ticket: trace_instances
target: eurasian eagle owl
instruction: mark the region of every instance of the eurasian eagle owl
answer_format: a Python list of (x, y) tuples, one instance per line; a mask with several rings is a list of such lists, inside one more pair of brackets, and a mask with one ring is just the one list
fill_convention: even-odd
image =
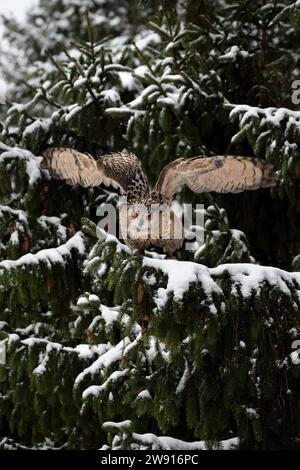
[[(126, 150), (102, 156), (96, 160), (91, 155), (81, 153), (71, 148), (49, 148), (44, 153), (43, 166), (48, 169), (53, 177), (64, 180), (71, 185), (80, 185), (84, 187), (98, 186), (102, 184), (109, 185), (119, 189), (122, 195), (126, 196), (126, 202), (120, 207), (120, 225), (125, 243), (135, 250), (143, 250), (153, 246), (162, 247), (167, 254), (171, 255), (183, 245), (183, 237), (175, 236), (172, 229), (178, 219), (170, 207), (176, 193), (180, 191), (185, 185), (193, 191), (197, 193), (214, 191), (220, 193), (236, 193), (246, 190), (252, 190), (274, 186), (277, 180), (272, 165), (256, 158), (237, 156), (216, 156), (208, 157), (203, 155), (188, 159), (178, 158), (163, 168), (152, 192), (150, 190), (147, 178), (142, 169), (140, 160), (133, 154)], [(154, 217), (151, 207), (162, 207), (170, 209), (167, 218)], [(146, 211), (136, 210), (140, 206), (145, 207)]]

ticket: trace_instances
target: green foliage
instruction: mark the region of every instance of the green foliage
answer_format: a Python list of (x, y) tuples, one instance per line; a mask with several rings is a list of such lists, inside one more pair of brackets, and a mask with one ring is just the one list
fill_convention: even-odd
[(245, 262), (254, 262), (253, 258), (249, 252), (247, 240), (244, 233), (238, 230), (234, 230), (230, 229), (225, 209), (221, 209), (216, 205), (208, 207), (205, 213), (205, 242), (195, 253), (194, 258), (196, 262), (205, 264), (211, 267), (226, 263)]
[[(228, 430), (239, 436), (241, 448), (278, 448), (296, 445), (295, 437), (300, 424), (297, 416), (299, 404), (297, 365), (293, 365), (289, 357), (295, 332), (293, 328), (299, 316), (298, 278), (287, 278), (283, 271), (281, 289), (275, 284), (263, 267), (244, 268), (244, 276), (248, 278), (248, 284), (236, 276), (234, 265), (232, 270), (221, 267), (210, 271), (210, 281), (198, 275), (198, 283), (191, 282), (181, 300), (170, 285), (169, 263), (177, 263), (171, 267), (173, 272), (182, 269), (182, 262), (150, 260), (125, 256), (120, 260), (117, 252), (123, 247), (115, 240), (115, 251), (110, 251), (112, 260), (108, 262), (113, 275), (115, 291), (120, 292), (118, 301), (123, 302), (121, 309), (114, 309), (108, 316), (107, 307), (102, 306), (89, 327), (89, 336), (102, 343), (104, 331), (114, 346), (113, 359), (98, 360), (78, 377), (76, 384), (86, 403), (102, 421), (110, 421), (103, 427), (109, 434), (108, 441), (113, 448), (134, 448), (135, 434), (125, 432), (127, 438), (122, 441), (123, 427), (117, 423), (126, 417), (132, 422), (131, 429), (139, 436), (147, 431), (150, 422), (153, 433), (171, 435), (187, 441), (203, 439), (215, 445), (229, 435)], [(95, 310), (93, 296), (90, 302), (86, 293), (83, 308), (85, 317)], [(147, 332), (142, 334), (140, 325), (144, 314), (149, 314), (150, 320)], [(107, 254), (107, 246), (112, 246), (113, 241), (102, 241), (102, 252)], [(147, 448), (152, 448), (153, 440), (149, 440)], [(291, 314), (283, 318), (283, 311)], [(119, 335), (111, 335), (118, 330)], [(122, 351), (118, 353), (121, 343)]]
[[(23, 25), (12, 19), (4, 19), (5, 34), (12, 47), (0, 67), (8, 82), (7, 101), (1, 110), (0, 163), (0, 342), (5, 345), (7, 364), (0, 364), (0, 448), (73, 448), (177, 449), (234, 447), (256, 449), (299, 448), (299, 364), (292, 361), (292, 342), (299, 337), (299, 131), (299, 112), (291, 108), (291, 83), (299, 71), (299, 33), (298, 2), (230, 1), (147, 1), (142, 8), (135, 0), (113, 1), (41, 0)], [(106, 236), (96, 225), (96, 207), (109, 201), (116, 206), (116, 194), (101, 188), (83, 190), (52, 180), (40, 166), (42, 150), (51, 145), (73, 147), (96, 156), (125, 148), (138, 154), (152, 184), (163, 166), (178, 157), (221, 154), (255, 155), (274, 164), (281, 181), (276, 188), (238, 195), (195, 195), (183, 190), (178, 201), (210, 202), (205, 210), (204, 243), (197, 251), (191, 263), (183, 261), (194, 256), (183, 251), (177, 254), (181, 261), (165, 260), (154, 251), (137, 257), (113, 236)], [(294, 274), (259, 263), (295, 270)]]

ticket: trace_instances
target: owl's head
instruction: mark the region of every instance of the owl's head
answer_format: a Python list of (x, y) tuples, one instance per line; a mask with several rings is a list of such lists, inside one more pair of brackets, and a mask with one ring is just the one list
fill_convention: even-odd
[(139, 204), (135, 203), (128, 206), (127, 212), (128, 230), (128, 234), (131, 239), (141, 239), (154, 241), (176, 239), (181, 240), (183, 237), (183, 229), (182, 222), (174, 213), (171, 207), (167, 204), (150, 204), (152, 203)]

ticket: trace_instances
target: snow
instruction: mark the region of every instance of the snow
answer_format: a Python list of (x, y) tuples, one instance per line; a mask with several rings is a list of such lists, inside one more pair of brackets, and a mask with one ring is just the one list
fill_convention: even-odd
[(86, 306), (88, 303), (88, 299), (85, 297), (80, 297), (78, 300), (76, 305), (79, 307)]
[(7, 322), (5, 321), (0, 321), (0, 331), (3, 329), (8, 327), (9, 326)]
[(80, 78), (76, 80), (75, 79), (74, 86), (76, 88), (80, 88), (84, 86), (85, 86), (86, 82), (87, 82), (87, 78), (86, 77), (82, 77)]
[(8, 213), (17, 216), (20, 222), (22, 222), (26, 225), (28, 225), (28, 222), (26, 212), (25, 212), (22, 210), (20, 210), (14, 209), (6, 205), (1, 205), (0, 203), (0, 217), (4, 217), (3, 213), (7, 212)]
[(148, 72), (149, 72), (149, 68), (145, 65), (140, 65), (134, 69), (134, 75), (138, 78), (139, 78), (143, 79)]
[[(24, 344), (28, 346), (28, 347), (32, 347), (36, 344), (40, 344), (42, 343), (46, 345), (50, 344), (51, 345), (51, 349), (55, 349), (60, 350), (62, 347), (63, 346), (59, 343), (51, 342), (45, 339), (41, 338), (29, 338), (22, 340), (22, 344)], [(14, 335), (10, 335), (11, 338)]]
[(48, 225), (51, 225), (55, 227), (57, 234), (59, 238), (59, 242), (65, 242), (67, 238), (67, 228), (63, 225), (60, 223), (63, 216), (61, 216), (61, 218), (53, 216), (49, 217), (50, 216), (41, 215), (37, 220), (38, 222), (44, 230), (48, 230)]
[(300, 365), (300, 354), (299, 350), (295, 350), (297, 351), (293, 351), (290, 355), (291, 360), (294, 365)]
[(141, 342), (142, 338), (142, 333), (141, 331), (133, 342), (132, 342), (124, 349), (123, 356), (124, 357), (134, 348)]
[[(79, 344), (74, 348), (66, 346), (63, 346), (59, 343), (52, 342), (42, 338), (36, 338), (33, 337), (25, 339), (20, 342), (30, 348), (37, 344), (43, 344), (46, 346), (45, 351), (41, 353), (40, 358), (40, 363), (34, 370), (34, 374), (39, 374), (44, 373), (46, 369), (45, 367), (47, 362), (49, 358), (49, 353), (53, 350), (60, 350), (68, 352), (76, 352), (79, 358), (84, 359), (92, 359), (96, 356), (100, 356), (106, 353), (110, 348), (110, 344), (101, 344), (95, 345)], [(17, 334), (9, 334), (8, 339), (8, 343), (21, 340)]]
[(223, 293), (219, 287), (211, 277), (210, 273), (208, 268), (202, 265), (191, 262), (172, 260), (163, 260), (159, 259), (143, 258), (143, 266), (146, 266), (161, 270), (168, 276), (168, 283), (166, 288), (159, 288), (157, 292), (156, 304), (159, 308), (163, 307), (168, 298), (168, 294), (173, 293), (175, 300), (181, 300), (185, 292), (188, 290), (191, 283), (200, 283), (208, 296), (211, 296), (214, 292), (219, 294)]
[[(181, 440), (166, 436), (159, 437), (151, 433), (141, 434), (136, 433), (132, 433), (133, 439), (144, 445), (151, 446), (151, 450), (185, 450), (189, 451), (196, 450), (206, 450), (208, 449), (205, 441), (186, 442)], [(221, 450), (227, 450), (235, 448), (239, 444), (238, 438), (234, 438), (219, 442), (218, 448)]]
[(36, 265), (40, 262), (46, 262), (49, 268), (53, 264), (64, 264), (66, 258), (71, 256), (71, 252), (73, 249), (82, 255), (85, 253), (85, 243), (83, 234), (81, 232), (77, 232), (74, 236), (65, 243), (57, 248), (53, 248), (45, 249), (40, 251), (35, 254), (30, 253), (25, 255), (14, 261), (10, 260), (7, 260), (0, 262), (0, 270), (3, 269), (7, 270), (14, 269), (24, 266)]
[(28, 136), (37, 132), (41, 129), (45, 132), (47, 132), (49, 129), (50, 121), (47, 119), (36, 119), (34, 122), (26, 126), (26, 128), (23, 133), (23, 137)]
[[(208, 450), (207, 444), (203, 441), (188, 442), (167, 436), (157, 436), (151, 433), (139, 434), (131, 431), (132, 427), (132, 422), (129, 420), (125, 420), (121, 422), (114, 422), (108, 421), (102, 424), (103, 430), (112, 431), (116, 431), (125, 437), (128, 432), (132, 436), (133, 446), (137, 443), (140, 445), (152, 450), (176, 450), (180, 451), (187, 450), (185, 451)], [(217, 444), (213, 444), (213, 449), (226, 450), (235, 449), (239, 444), (239, 439), (236, 437), (221, 441)], [(114, 447), (114, 443), (119, 442), (119, 436), (116, 436), (111, 449), (118, 450), (118, 447)]]
[(13, 232), (10, 237), (10, 243), (14, 244), (15, 245), (19, 245), (19, 235), (17, 230)]
[(102, 97), (105, 104), (112, 106), (114, 105), (117, 106), (121, 104), (121, 99), (119, 93), (114, 89), (109, 89), (101, 92), (100, 95)]
[(49, 224), (57, 225), (59, 224), (61, 219), (59, 217), (53, 216), (50, 217), (48, 216), (43, 215), (38, 218), (38, 219), (42, 225), (43, 223), (45, 224), (44, 227), (46, 227), (46, 223), (51, 223)]
[(37, 157), (27, 150), (22, 149), (17, 147), (10, 148), (1, 144), (1, 148), (5, 150), (0, 156), (0, 163), (5, 160), (11, 160), (17, 158), (21, 160), (25, 161), (26, 168), (26, 172), (28, 176), (29, 182), (30, 185), (34, 183), (41, 178), (40, 164), (42, 160), (42, 157)]
[[(46, 346), (45, 350), (40, 353), (38, 366), (33, 370), (33, 374), (37, 375), (41, 375), (45, 373), (47, 369), (47, 364), (50, 358), (49, 354), (50, 354), (52, 350), (70, 352), (70, 353), (75, 352), (80, 359), (87, 360), (93, 359), (96, 356), (102, 355), (110, 349), (110, 344), (103, 344), (95, 345), (91, 346), (86, 344), (78, 344), (75, 348), (63, 346), (59, 343), (52, 342), (45, 339), (39, 338), (26, 338), (20, 342), (30, 348), (37, 344), (43, 344)], [(8, 338), (8, 344), (14, 341), (19, 341), (20, 337), (15, 334), (10, 334)]]
[(139, 96), (128, 104), (129, 108), (137, 108), (141, 107), (143, 108), (145, 103), (143, 102), (148, 99), (149, 95), (153, 95), (155, 93), (160, 94), (159, 90), (157, 85), (150, 84), (147, 88), (145, 88)]
[(183, 392), (190, 377), (190, 372), (188, 368), (188, 364), (186, 360), (185, 362), (185, 369), (183, 374), (177, 386), (176, 391), (176, 395), (181, 393), (182, 392)]
[(107, 271), (107, 264), (104, 262), (102, 262), (99, 267), (99, 268), (97, 272), (97, 276), (100, 278), (104, 276)]
[(6, 90), (6, 86), (5, 82), (1, 79), (0, 80), (0, 105), (4, 103), (5, 101)]
[[(46, 372), (47, 368), (47, 364), (50, 358), (49, 355), (53, 349), (57, 350), (61, 350), (63, 348), (61, 344), (48, 342), (46, 347), (46, 351), (45, 352), (40, 354), (40, 356), (39, 365), (33, 370), (33, 374), (38, 375), (42, 375)], [(24, 340), (24, 344), (26, 344), (26, 340)], [(29, 343), (32, 344), (34, 343)]]
[[(287, 121), (285, 125), (288, 130), (291, 125), (297, 126), (299, 129), (300, 123), (300, 111), (296, 111), (285, 108), (277, 108), (273, 107), (261, 108), (244, 104), (240, 105), (232, 104), (227, 104), (228, 107), (232, 108), (232, 111), (230, 113), (230, 118), (234, 118), (236, 116), (240, 116), (240, 126), (243, 127), (250, 119), (255, 118), (262, 118), (261, 122), (261, 126), (267, 123), (275, 126), (279, 127), (282, 121)], [(232, 139), (233, 142), (236, 138), (236, 135)]]
[(151, 365), (156, 358), (158, 354), (159, 353), (161, 357), (162, 356), (164, 361), (166, 362), (170, 362), (170, 354), (169, 350), (167, 350), (163, 342), (158, 340), (152, 336), (149, 339), (149, 346), (145, 351), (146, 356), (149, 363)]
[(161, 40), (160, 36), (156, 33), (148, 33), (145, 37), (140, 39), (136, 41), (136, 45), (138, 49), (142, 50), (152, 43), (154, 44), (158, 44), (162, 41)]
[(210, 274), (214, 277), (222, 276), (225, 272), (229, 273), (233, 282), (237, 284), (241, 287), (241, 294), (246, 298), (250, 296), (253, 292), (259, 291), (263, 282), (267, 282), (271, 286), (276, 287), (289, 296), (292, 295), (288, 284), (293, 284), (295, 281), (300, 287), (300, 273), (290, 273), (275, 267), (268, 267), (245, 263), (237, 263), (235, 264), (226, 264), (210, 269)]
[(38, 1), (36, 0), (11, 0), (8, 2), (1, 2), (0, 5), (0, 14), (3, 14), (8, 15), (12, 14), (18, 18), (18, 19), (23, 20), (27, 11), (29, 7), (31, 7)]
[(222, 60), (235, 60), (241, 57), (245, 58), (249, 56), (249, 54), (247, 51), (243, 50), (242, 50), (237, 46), (235, 45), (231, 47), (228, 52), (227, 52), (223, 55), (219, 56), (219, 59)]
[[(121, 117), (128, 116), (132, 114), (136, 114), (137, 112), (133, 110), (126, 106), (122, 106), (118, 107), (110, 107), (106, 108), (105, 113), (107, 115), (109, 115), (113, 117)], [(139, 112), (142, 113), (143, 113), (143, 111)]]
[(96, 354), (100, 356), (101, 355), (105, 353), (109, 348), (110, 347), (106, 344), (90, 345), (84, 344), (78, 344), (74, 349), (78, 354), (78, 356), (82, 359), (88, 359), (93, 358)]
[(137, 398), (144, 399), (152, 399), (151, 395), (149, 391), (150, 390), (144, 390), (140, 392), (137, 396)]
[(99, 396), (102, 392), (107, 390), (108, 387), (111, 383), (116, 382), (123, 378), (123, 377), (127, 376), (130, 370), (131, 369), (127, 368), (125, 369), (120, 371), (116, 371), (112, 373), (106, 381), (101, 385), (94, 385), (89, 387), (84, 391), (82, 395), (83, 399), (87, 399), (86, 398), (91, 395), (95, 396)]
[[(233, 285), (231, 290), (236, 293), (236, 287), (239, 286), (241, 294), (244, 298), (249, 298), (253, 292), (259, 292), (264, 282), (267, 283), (272, 287), (276, 288), (290, 297), (292, 295), (291, 288), (298, 289), (300, 299), (300, 273), (294, 272), (289, 272), (273, 267), (269, 267), (246, 263), (237, 263), (220, 265), (215, 268), (208, 268), (203, 265), (192, 262), (143, 257), (143, 266), (154, 268), (163, 272), (168, 277), (167, 286), (158, 288), (155, 299), (156, 306), (159, 310), (163, 308), (167, 301), (170, 294), (174, 294), (174, 301), (181, 301), (185, 292), (189, 290), (190, 284), (195, 283), (200, 284), (204, 291), (208, 299), (212, 300), (212, 293), (223, 295), (222, 291), (218, 284), (218, 278), (222, 277), (226, 272), (229, 273)], [(155, 284), (153, 277), (144, 274), (143, 281), (153, 286)], [(217, 310), (212, 301), (210, 308), (211, 314), (216, 314)]]
[(122, 359), (124, 349), (130, 342), (129, 338), (126, 337), (115, 346), (110, 347), (110, 348), (88, 367), (76, 377), (75, 386), (77, 386), (84, 379), (86, 375), (91, 375), (93, 376), (100, 373), (102, 369), (108, 368), (112, 364)]
[(143, 280), (147, 285), (154, 286), (156, 283), (156, 279), (154, 274), (149, 275), (145, 274), (143, 276)]
[(133, 76), (132, 73), (125, 71), (121, 71), (119, 72), (118, 72), (122, 87), (127, 90), (129, 91), (133, 91), (137, 89), (137, 82)]
[(246, 411), (249, 416), (254, 416), (256, 418), (260, 417), (259, 416), (257, 412), (254, 408), (248, 407), (247, 406)]
[(117, 252), (124, 251), (128, 253), (131, 253), (131, 249), (126, 245), (121, 243), (117, 237), (107, 232), (98, 226), (97, 225), (96, 232), (97, 236), (101, 241), (101, 239), (106, 241), (107, 242), (112, 242), (116, 243), (116, 250)]
[(16, 342), (20, 340), (20, 338), (17, 334), (13, 333), (14, 334), (10, 334), (8, 338), (8, 345), (9, 345), (14, 342)]
[[(143, 266), (160, 270), (167, 276), (166, 287), (157, 287), (156, 304), (158, 309), (164, 306), (171, 293), (176, 301), (181, 301), (193, 282), (203, 288), (207, 296), (211, 299), (214, 293), (222, 296), (223, 292), (218, 283), (221, 276), (228, 271), (234, 286), (240, 286), (242, 295), (246, 298), (259, 290), (264, 282), (290, 296), (290, 286), (295, 283), (300, 286), (300, 274), (286, 272), (276, 268), (263, 267), (250, 264), (229, 264), (210, 269), (202, 265), (189, 262), (143, 257)], [(108, 390), (109, 385), (123, 379), (128, 374), (129, 369), (115, 370), (106, 378), (107, 368), (117, 368), (121, 359), (141, 341), (142, 337), (140, 331), (135, 339), (126, 338), (113, 346), (109, 343), (96, 345), (80, 344), (73, 348), (63, 348), (59, 343), (47, 343), (46, 354), (41, 354), (39, 364), (34, 370), (34, 374), (43, 374), (46, 370), (49, 354), (53, 349), (60, 348), (76, 352), (81, 359), (94, 361), (76, 377), (76, 386), (88, 375), (96, 376), (98, 382), (103, 381), (100, 385), (92, 385), (83, 391), (82, 397), (96, 396)], [(180, 75), (172, 75), (172, 70), (165, 62), (165, 75), (161, 76), (162, 93), (159, 85), (149, 85), (137, 99), (128, 104), (132, 108), (145, 108), (145, 102), (157, 99), (158, 104), (178, 109), (189, 96), (185, 91), (185, 79)], [(36, 264), (42, 261), (48, 264), (65, 262), (66, 258), (74, 247), (82, 255), (85, 251), (85, 242), (79, 231), (73, 238), (58, 248), (51, 248), (23, 256), (18, 261), (5, 261), (0, 264), (1, 269), (11, 269)], [(300, 113), (282, 108), (268, 108), (264, 109), (243, 105), (234, 106), (231, 116), (243, 114), (240, 118), (242, 127), (252, 118), (262, 118), (262, 123), (269, 122), (278, 127), (287, 116), (290, 121), (300, 126)], [(207, 450), (205, 441), (187, 442), (165, 436), (156, 436), (150, 433), (142, 434), (133, 433), (133, 439), (141, 444), (167, 450)], [(100, 305), (100, 298), (94, 294), (88, 294), (79, 298), (77, 305), (84, 306), (88, 303), (99, 303), (99, 313), (89, 326), (89, 330), (96, 329), (97, 322), (105, 323), (105, 328), (111, 327), (120, 317), (120, 309)], [(39, 158), (21, 149), (10, 149), (6, 148), (0, 159), (17, 157), (25, 161), (26, 171), (31, 184), (37, 182), (41, 177)], [(133, 73), (125, 70), (115, 70), (123, 88), (130, 91), (136, 90), (138, 77), (142, 79), (151, 74), (146, 66), (138, 66)], [(166, 361), (170, 356), (162, 342), (150, 337), (146, 347), (145, 355), (150, 364), (159, 353)], [(193, 371), (186, 362), (185, 367), (174, 383), (174, 389), (178, 395), (183, 391)], [(102, 92), (101, 96), (106, 102), (116, 106), (120, 103), (120, 96), (117, 89), (110, 89)], [(231, 46), (220, 59), (236, 60), (240, 56), (245, 57), (249, 54), (236, 46)], [(140, 38), (136, 43), (137, 47), (143, 50), (151, 43), (160, 42), (160, 37), (154, 33)], [(47, 121), (38, 120), (28, 126), (24, 133), (28, 135), (48, 126)], [(83, 109), (74, 103), (66, 108), (64, 120), (68, 121)], [(131, 430), (131, 422), (127, 420), (120, 423), (107, 422), (103, 425), (114, 427), (123, 433), (126, 428)], [(41, 216), (38, 221), (46, 228), (48, 224), (59, 225), (59, 218)], [(220, 442), (220, 448), (226, 449), (233, 448), (238, 445), (238, 437)], [(151, 273), (143, 276), (143, 281), (156, 289), (156, 276)], [(105, 234), (106, 241), (116, 241), (118, 249), (130, 250), (123, 245), (113, 236)], [(152, 399), (148, 389), (138, 392), (137, 399)], [(75, 87), (85, 88), (87, 78), (81, 77), (75, 81)], [(132, 111), (129, 107), (110, 109), (120, 114)], [(30, 347), (40, 340), (31, 337), (23, 343)], [(16, 216), (27, 223), (26, 214), (15, 210)], [(233, 238), (243, 241), (241, 232), (232, 230)], [(105, 21), (105, 17), (99, 14), (94, 24), (99, 25)], [(60, 27), (68, 27), (68, 21), (64, 17), (58, 22)], [(212, 304), (208, 306), (212, 315), (218, 314), (216, 306)], [(99, 77), (90, 77), (90, 82), (97, 88)], [(98, 272), (100, 276), (108, 269), (104, 262)], [(256, 417), (256, 409), (247, 408), (247, 413)], [(174, 41), (167, 46), (171, 57)], [(20, 338), (16, 335), (10, 335), (10, 342)], [(11, 240), (17, 242), (17, 231), (12, 235)], [(247, 345), (241, 340), (238, 347), (244, 349)], [(202, 349), (200, 355), (210, 354), (207, 349)], [(297, 360), (295, 351), (290, 358)], [(286, 142), (285, 147), (296, 145)], [(214, 231), (215, 240), (220, 232)], [(120, 45), (123, 38), (116, 38)], [(123, 315), (122, 322), (129, 317)], [(178, 86), (170, 86), (171, 82)], [(115, 17), (116, 25), (119, 20)], [(273, 141), (274, 148), (277, 141)]]
[(105, 324), (108, 326), (112, 325), (117, 319), (119, 315), (119, 309), (118, 307), (110, 308), (104, 305), (101, 305), (101, 317), (105, 320)]
[(116, 429), (131, 429), (132, 425), (132, 422), (129, 420), (125, 420), (121, 422), (115, 422), (107, 421), (104, 423), (103, 424), (103, 429), (109, 429), (107, 428)]
[(82, 111), (82, 107), (77, 105), (73, 105), (68, 107), (69, 111), (65, 116), (65, 121), (68, 122), (72, 120), (76, 115)]

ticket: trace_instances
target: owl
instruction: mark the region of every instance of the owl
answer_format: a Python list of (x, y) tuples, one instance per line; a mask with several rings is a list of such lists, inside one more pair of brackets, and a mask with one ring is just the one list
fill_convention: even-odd
[(182, 247), (184, 238), (180, 221), (172, 209), (172, 202), (176, 194), (185, 186), (196, 193), (208, 192), (229, 193), (237, 193), (247, 190), (252, 190), (274, 186), (278, 180), (272, 165), (256, 158), (237, 156), (215, 156), (209, 157), (202, 155), (187, 159), (179, 158), (173, 161), (163, 168), (153, 189), (150, 190), (147, 178), (136, 155), (125, 150), (102, 156), (96, 160), (89, 154), (79, 152), (70, 148), (49, 148), (44, 152), (42, 165), (55, 178), (63, 180), (70, 185), (80, 185), (84, 187), (96, 187), (101, 185), (112, 186), (118, 189), (126, 201), (121, 204), (119, 216), (121, 232), (126, 244), (136, 253), (143, 253), (146, 248), (161, 247), (168, 257), (173, 257), (174, 253)]

